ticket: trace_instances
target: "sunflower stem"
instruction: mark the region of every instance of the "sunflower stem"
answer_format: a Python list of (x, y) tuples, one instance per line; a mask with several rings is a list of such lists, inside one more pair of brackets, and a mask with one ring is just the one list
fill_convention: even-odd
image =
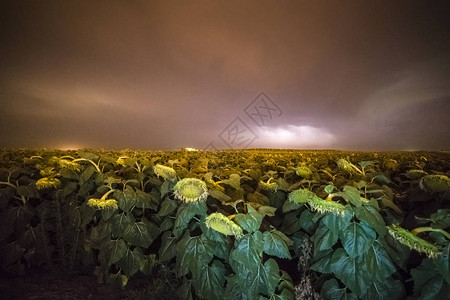
[(442, 234), (448, 239), (450, 240), (450, 234), (445, 231), (441, 229), (429, 227), (420, 227), (412, 230), (411, 233), (415, 235), (416, 237), (419, 233), (424, 232), (438, 232)]

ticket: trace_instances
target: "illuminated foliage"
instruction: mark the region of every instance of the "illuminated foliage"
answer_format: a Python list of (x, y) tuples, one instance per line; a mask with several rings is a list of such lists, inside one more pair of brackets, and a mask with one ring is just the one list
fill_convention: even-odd
[(243, 231), (241, 227), (236, 224), (228, 218), (222, 214), (220, 213), (214, 213), (206, 217), (205, 222), (206, 226), (215, 230), (225, 235), (231, 235), (235, 236), (239, 238), (243, 235)]

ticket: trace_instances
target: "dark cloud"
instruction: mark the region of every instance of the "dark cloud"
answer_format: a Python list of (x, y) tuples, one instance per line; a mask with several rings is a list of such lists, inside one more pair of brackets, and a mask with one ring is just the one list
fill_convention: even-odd
[[(311, 147), (373, 149), (441, 149), (450, 147), (448, 119), (450, 92), (450, 20), (450, 5), (445, 1), (125, 1), (3, 1), (0, 8), (0, 127), (0, 146), (35, 146), (60, 147), (67, 145), (113, 148), (171, 148), (187, 146), (203, 147), (213, 140), (218, 147), (226, 146), (218, 136), (237, 116), (259, 136), (252, 146), (269, 147)], [(283, 110), (283, 115), (272, 120), (263, 128), (258, 127), (243, 110), (261, 91), (265, 91)]]

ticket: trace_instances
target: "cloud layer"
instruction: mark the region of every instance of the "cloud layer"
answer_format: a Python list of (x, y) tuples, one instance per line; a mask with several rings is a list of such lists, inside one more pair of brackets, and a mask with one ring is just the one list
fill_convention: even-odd
[[(135, 1), (118, 1), (10, 1), (1, 9), (0, 102), (0, 146), (18, 146), (61, 147), (65, 145), (80, 145), (88, 147), (169, 149), (188, 146), (200, 148), (215, 140), (234, 118), (241, 117), (259, 136), (254, 147), (376, 149), (449, 149), (450, 119), (447, 115), (450, 110), (450, 43), (448, 38), (450, 9), (446, 1), (433, 1), (432, 5), (421, 1), (244, 1)], [(261, 129), (245, 117), (244, 109), (263, 90), (283, 111), (283, 115)]]

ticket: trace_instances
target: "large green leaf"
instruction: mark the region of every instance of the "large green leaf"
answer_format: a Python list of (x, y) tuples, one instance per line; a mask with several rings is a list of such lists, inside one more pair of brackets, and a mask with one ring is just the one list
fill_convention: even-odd
[(338, 248), (333, 254), (330, 262), (332, 271), (350, 290), (358, 295), (362, 295), (367, 288), (364, 273), (366, 270), (361, 269), (361, 262), (356, 258), (352, 258), (348, 256), (342, 248)]
[(196, 202), (192, 203), (182, 203), (180, 207), (178, 208), (174, 228), (174, 233), (176, 237), (180, 236), (187, 227), (190, 221), (193, 217), (197, 215), (204, 216), (206, 215), (206, 204), (203, 202)]
[(158, 207), (159, 203), (159, 199), (153, 194), (144, 192), (139, 190), (136, 190), (135, 195), (135, 206), (139, 208), (148, 208), (152, 209), (156, 211)]
[(177, 255), (178, 273), (178, 277), (187, 274), (190, 270), (194, 276), (199, 276), (200, 273), (203, 267), (210, 262), (213, 258), (214, 247), (214, 243), (207, 239), (202, 236), (190, 237), (188, 232), (186, 232), (182, 239), (178, 242), (177, 247)]
[(114, 236), (118, 237), (122, 237), (124, 234), (126, 229), (135, 222), (135, 219), (132, 214), (125, 211), (124, 212), (120, 214), (116, 214), (112, 216), (109, 222), (111, 223), (112, 227), (112, 232)]
[(361, 222), (361, 223), (352, 222), (346, 229), (339, 234), (341, 240), (344, 248), (348, 255), (352, 258), (356, 257), (363, 254), (372, 244), (375, 241), (376, 235), (375, 231), (373, 229)]
[(450, 261), (450, 243), (448, 243), (446, 247), (442, 250), (442, 254), (437, 257), (433, 259), (433, 263), (436, 268), (442, 275), (445, 279), (448, 284), (450, 284), (450, 269), (449, 265)]
[(225, 267), (223, 263), (218, 260), (214, 260), (210, 267), (208, 264), (204, 265), (197, 277), (195, 278), (193, 283), (198, 295), (206, 299), (210, 299), (215, 300), (223, 299), (223, 286), (225, 282)]
[(365, 265), (371, 277), (379, 281), (383, 281), (393, 273), (396, 269), (390, 258), (387, 253), (383, 247), (379, 242), (380, 241), (375, 241), (367, 251), (364, 256)]
[(137, 222), (128, 226), (125, 231), (124, 236), (123, 234), (124, 239), (133, 245), (142, 247), (145, 249), (149, 247), (153, 241), (155, 237), (159, 236), (159, 228), (151, 222), (145, 222), (147, 223), (142, 222)]
[(118, 200), (118, 205), (121, 210), (126, 211), (130, 211), (131, 209), (135, 204), (135, 195), (134, 190), (131, 186), (127, 186), (123, 192), (118, 190), (114, 190), (114, 199)]
[(235, 273), (239, 274), (242, 269), (249, 270), (256, 270), (258, 268), (261, 261), (262, 254), (263, 240), (263, 234), (259, 231), (252, 234), (247, 234), (235, 242), (235, 247), (230, 254), (230, 264), (235, 272)]
[(129, 249), (127, 249), (126, 253), (116, 264), (120, 267), (127, 277), (129, 277), (135, 274), (141, 267), (144, 264), (145, 260), (144, 255), (141, 248), (137, 247), (135, 247), (132, 251)]
[(275, 256), (281, 258), (286, 258), (290, 259), (291, 257), (290, 253), (289, 252), (288, 246), (285, 241), (281, 238), (281, 236), (271, 231), (266, 231), (263, 235), (263, 251), (269, 255)]
[(337, 232), (328, 228), (323, 222), (321, 222), (315, 233), (313, 237), (314, 251), (320, 251), (329, 249), (333, 247), (337, 241), (339, 236)]
[[(333, 250), (329, 249), (327, 250), (326, 250), (315, 253), (310, 267), (311, 269), (321, 273), (332, 273), (333, 271), (331, 263), (332, 263)], [(344, 250), (341, 248), (337, 250)]]
[(295, 232), (299, 231), (302, 227), (301, 219), (298, 218), (298, 213), (296, 212), (289, 212), (284, 216), (283, 223), (280, 230), (284, 233), (288, 235), (294, 234)]
[(264, 215), (258, 212), (249, 204), (247, 204), (247, 208), (248, 210), (247, 214), (237, 214), (235, 217), (237, 224), (245, 230), (250, 233), (254, 232), (258, 230), (261, 224)]
[(387, 231), (385, 223), (382, 217), (379, 213), (376, 208), (370, 205), (361, 205), (363, 206), (353, 208), (355, 214), (357, 218), (364, 221), (370, 225), (370, 226), (376, 230), (379, 235), (383, 236), (385, 235)]
[(166, 197), (166, 198), (161, 204), (160, 210), (158, 212), (158, 216), (164, 216), (172, 214), (176, 209), (178, 206), (178, 205), (177, 201), (173, 200), (168, 197)]
[(336, 194), (342, 197), (348, 202), (357, 207), (360, 207), (362, 204), (361, 198), (359, 190), (351, 186), (344, 186), (343, 191)]
[(287, 198), (283, 204), (282, 208), (282, 212), (285, 213), (289, 212), (290, 211), (298, 209), (304, 205), (305, 204), (301, 204), (288, 200)]
[(291, 300), (295, 299), (295, 295), (289, 290), (287, 289), (283, 289), (280, 294), (274, 294), (268, 299), (271, 300)]
[(369, 282), (366, 292), (362, 298), (365, 299), (370, 299), (391, 300), (395, 300), (404, 299), (404, 290), (403, 286), (400, 281), (394, 280), (387, 281), (381, 281), (383, 282), (375, 281)]
[(120, 239), (116, 239), (118, 240), (111, 240), (105, 243), (100, 250), (100, 256), (104, 257), (106, 261), (105, 262), (109, 265), (111, 265), (117, 262), (123, 257), (125, 256), (128, 248), (124, 240)]
[(280, 279), (279, 267), (275, 260), (271, 258), (264, 263), (263, 266), (260, 262), (256, 269), (248, 273), (246, 280), (242, 280), (244, 290), (248, 293), (251, 299), (255, 298), (259, 294), (264, 294), (268, 296), (274, 294), (276, 286), (277, 286)]
[(337, 234), (342, 231), (346, 229), (350, 223), (351, 218), (352, 219), (353, 214), (350, 210), (346, 209), (343, 216), (338, 214), (334, 214), (330, 213), (325, 215), (321, 220), (321, 224), (322, 223), (327, 226), (330, 230)]
[[(326, 300), (337, 300), (358, 299), (352, 294), (347, 294), (346, 288), (340, 288), (338, 283), (336, 279), (333, 278), (328, 280), (322, 285), (321, 293), (322, 297)], [(352, 295), (354, 296), (349, 296)]]
[(418, 299), (434, 299), (436, 300), (445, 299), (441, 297), (449, 293), (450, 286), (447, 282), (446, 284), (444, 278), (439, 272), (437, 272), (431, 260), (425, 258), (421, 265), (415, 269), (411, 270), (411, 274), (414, 281), (414, 294), (420, 298)]
[(163, 233), (161, 240), (161, 246), (159, 250), (159, 260), (161, 263), (169, 260), (176, 256), (177, 250), (177, 240), (175, 237), (171, 236), (171, 232), (167, 231)]

